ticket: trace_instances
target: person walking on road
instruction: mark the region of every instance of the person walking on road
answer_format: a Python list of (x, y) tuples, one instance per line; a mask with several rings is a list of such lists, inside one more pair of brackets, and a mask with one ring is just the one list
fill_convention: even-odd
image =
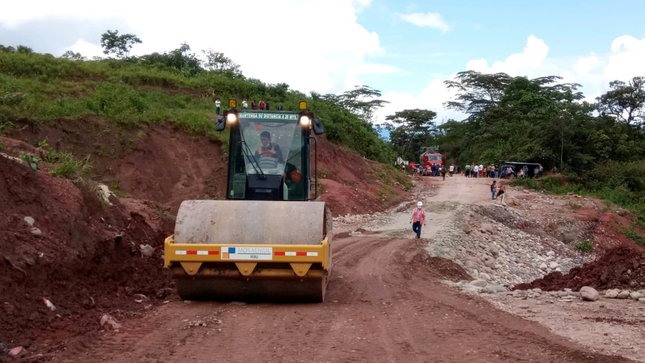
[(216, 114), (219, 116), (220, 115), (221, 107), (221, 102), (219, 98), (218, 97), (215, 101), (216, 110)]
[(422, 225), (425, 226), (425, 210), (421, 207), (423, 206), (422, 202), (418, 202), (417, 204), (417, 208), (414, 209), (411, 219), (410, 223), (412, 223), (412, 227), (413, 231), (417, 234), (417, 239), (421, 238), (420, 237)]

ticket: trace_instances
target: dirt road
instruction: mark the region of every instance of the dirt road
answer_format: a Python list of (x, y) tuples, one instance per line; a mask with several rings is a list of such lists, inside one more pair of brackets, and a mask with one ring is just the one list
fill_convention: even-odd
[[(482, 298), (463, 294), (440, 283), (441, 278), (464, 278), (462, 270), (446, 260), (429, 258), (425, 250), (433, 229), (450, 215), (449, 203), (469, 203), (484, 202), (488, 197), (487, 180), (456, 178), (447, 180), (435, 196), (425, 201), (431, 212), (431, 225), (423, 231), (421, 240), (413, 239), (407, 211), (393, 214), (390, 222), (378, 232), (334, 240), (334, 265), (326, 302), (322, 304), (296, 305), (185, 302), (173, 300), (141, 318), (125, 321), (119, 332), (106, 332), (100, 340), (88, 339), (58, 356), (56, 360), (63, 362), (306, 362), (628, 362), (626, 359), (595, 354), (550, 332), (542, 326), (496, 309)], [(444, 205), (435, 212), (432, 206)]]

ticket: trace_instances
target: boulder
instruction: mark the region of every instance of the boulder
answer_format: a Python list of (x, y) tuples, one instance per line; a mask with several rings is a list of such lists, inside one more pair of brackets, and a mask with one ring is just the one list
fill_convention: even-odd
[(629, 297), (631, 298), (629, 299), (637, 300), (641, 298), (645, 297), (638, 292), (631, 292)]
[(486, 273), (481, 273), (480, 275), (479, 273), (479, 278), (486, 281), (490, 281), (491, 279), (490, 275), (489, 275)]
[(581, 296), (583, 300), (590, 301), (594, 301), (598, 300), (599, 296), (599, 295), (598, 291), (593, 288), (588, 286), (585, 286), (580, 289), (580, 296)]
[(145, 257), (152, 257), (154, 253), (154, 247), (151, 246), (147, 244), (141, 244), (140, 247), (142, 256)]
[(31, 229), (32, 236), (33, 235), (37, 237), (41, 237), (42, 235), (42, 231), (40, 229), (33, 227)]
[(507, 292), (508, 290), (505, 286), (499, 285), (487, 285), (482, 291), (482, 292), (487, 293), (498, 293)]
[(122, 327), (121, 326), (112, 316), (106, 314), (101, 317), (100, 322), (101, 327), (104, 327), (109, 329), (118, 330)]
[(627, 299), (630, 295), (630, 291), (628, 290), (622, 290), (616, 297), (616, 298), (621, 299)]
[(487, 282), (485, 280), (477, 279), (479, 280), (475, 280), (470, 283), (471, 285), (479, 287), (485, 287), (487, 286)]
[(25, 218), (24, 216), (24, 220), (30, 227), (34, 227), (33, 226), (35, 222), (34, 218), (30, 217), (31, 216), (26, 216)]
[(604, 297), (609, 298), (616, 298), (620, 292), (618, 289), (609, 289), (611, 290), (606, 290), (604, 294)]

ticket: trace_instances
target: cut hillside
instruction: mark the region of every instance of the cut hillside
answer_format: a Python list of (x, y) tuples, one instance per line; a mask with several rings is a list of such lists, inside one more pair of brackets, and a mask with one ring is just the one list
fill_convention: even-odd
[[(34, 353), (62, 349), (76, 336), (100, 332), (100, 317), (108, 313), (118, 320), (133, 317), (174, 293), (168, 271), (163, 270), (163, 240), (173, 232), (175, 214), (181, 202), (187, 199), (223, 199), (226, 187), (228, 134), (214, 132), (212, 97), (262, 98), (284, 103), (286, 109), (295, 109), (299, 100), (306, 99), (325, 125), (326, 135), (317, 138), (318, 190), (321, 199), (329, 203), (334, 215), (382, 211), (408, 197), (411, 179), (385, 163), (392, 153), (369, 124), (344, 108), (323, 99), (312, 99), (281, 85), (273, 86), (242, 79), (231, 79), (212, 73), (192, 77), (135, 63), (113, 61), (76, 62), (39, 55), (0, 52), (0, 206), (0, 313), (0, 342), (9, 346), (23, 346)], [(48, 309), (42, 298), (50, 300), (56, 307), (55, 312)]]
[[(74, 335), (98, 330), (100, 317), (104, 314), (120, 315), (119, 310), (142, 310), (144, 306), (136, 304), (132, 294), (142, 294), (154, 299), (157, 293), (165, 294), (163, 288), (170, 286), (170, 277), (160, 268), (164, 233), (148, 224), (145, 220), (150, 217), (128, 209), (112, 197), (109, 202), (100, 198), (90, 184), (75, 184), (68, 180), (54, 177), (42, 171), (35, 171), (19, 162), (0, 156), (0, 224), (0, 302), (3, 312), (0, 316), (0, 342), (38, 349), (57, 349), (57, 344)], [(146, 244), (154, 248), (152, 255), (146, 258), (140, 247)], [(38, 340), (44, 333), (54, 333), (55, 340), (50, 342)], [(50, 300), (57, 309), (52, 312), (46, 307), (43, 298)]]

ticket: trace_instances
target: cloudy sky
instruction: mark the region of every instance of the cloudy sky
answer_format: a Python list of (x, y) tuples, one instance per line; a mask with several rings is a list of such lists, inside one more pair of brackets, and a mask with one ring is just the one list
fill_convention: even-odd
[(133, 49), (133, 55), (173, 50), (186, 41), (195, 52), (210, 48), (223, 52), (240, 64), (245, 75), (271, 83), (286, 82), (293, 88), (304, 92), (339, 93), (359, 84), (366, 84), (383, 92), (383, 98), (392, 103), (379, 112), (377, 122), (383, 122), (386, 115), (405, 108), (427, 108), (439, 113), (439, 124), (444, 118), (461, 116), (442, 109), (442, 103), (451, 98), (442, 83), (460, 71), (500, 72), (529, 77), (559, 75), (570, 81), (582, 84), (585, 95), (592, 99), (608, 89), (609, 82), (616, 79), (627, 80), (636, 75), (645, 75), (645, 0), (596, 0), (462, 0), (458, 1), (354, 0), (221, 0), (169, 2), (167, 6), (158, 1), (114, 0), (109, 2), (24, 0), (3, 4), (0, 13), (0, 45), (28, 45), (36, 51), (59, 55), (70, 49), (88, 56), (102, 55), (99, 43), (100, 35), (108, 29), (137, 34), (144, 42)]

